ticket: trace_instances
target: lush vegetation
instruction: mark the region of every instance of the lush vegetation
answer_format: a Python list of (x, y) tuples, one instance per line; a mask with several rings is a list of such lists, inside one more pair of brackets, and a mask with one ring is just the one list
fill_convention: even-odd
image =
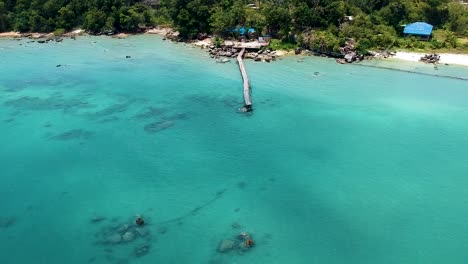
[(81, 27), (93, 33), (112, 33), (118, 31), (138, 31), (148, 26), (171, 22), (168, 13), (164, 7), (160, 7), (157, 1), (115, 0), (0, 0), (0, 31), (16, 30), (23, 32), (31, 31), (37, 32), (67, 31), (77, 27)]
[[(255, 1), (245, 0), (0, 0), (0, 31), (19, 30), (17, 31), (61, 32), (80, 27), (94, 33), (112, 33), (122, 31), (134, 32), (149, 27), (162, 24), (174, 26), (183, 38), (195, 38), (205, 33), (212, 33), (222, 37), (235, 35), (231, 29), (241, 26), (254, 28), (258, 34), (269, 34), (283, 42), (274, 45), (287, 47), (302, 46), (327, 51), (336, 51), (347, 39), (352, 38), (356, 41), (358, 49), (399, 47), (411, 49), (420, 48), (455, 48), (468, 45), (457, 40), (468, 35), (468, 6), (459, 1), (443, 0), (259, 0)], [(428, 42), (422, 42), (412, 38), (402, 38), (402, 25), (417, 21), (425, 21), (435, 26), (434, 38)], [(352, 16), (352, 21), (347, 20), (345, 16)]]

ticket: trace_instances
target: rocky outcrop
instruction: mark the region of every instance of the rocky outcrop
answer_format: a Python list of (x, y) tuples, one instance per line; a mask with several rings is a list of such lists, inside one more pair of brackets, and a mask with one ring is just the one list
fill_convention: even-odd
[(170, 39), (168, 40), (176, 41), (178, 42), (182, 40), (181, 36), (180, 38), (180, 33), (177, 31), (170, 29), (172, 30), (170, 30), (165, 34), (165, 38)]
[(124, 39), (128, 37), (128, 34), (122, 33), (118, 33), (120, 34), (113, 35), (112, 38)]
[[(227, 60), (221, 57), (230, 58), (236, 58), (238, 55), (240, 50), (230, 47), (220, 47), (218, 48), (213, 45), (209, 47), (209, 53), (212, 58), (216, 59), (217, 62), (227, 62)], [(277, 56), (274, 51), (266, 50), (260, 50), (256, 52), (247, 52), (243, 55), (245, 59), (251, 59), (255, 61), (270, 62), (276, 60)]]
[(63, 37), (67, 37), (74, 38), (78, 36), (81, 36), (85, 34), (85, 30), (81, 29), (78, 29), (76, 30), (62, 34)]
[(422, 61), (426, 63), (434, 63), (432, 64), (438, 63), (440, 59), (440, 55), (436, 54), (427, 54), (423, 56), (420, 59), (420, 61)]
[(349, 39), (351, 40), (346, 41), (344, 46), (340, 48), (340, 53), (345, 56), (344, 57), (343, 59), (337, 59), (337, 62), (341, 64), (346, 63), (350, 63), (362, 61), (365, 57), (362, 55), (357, 53), (356, 48), (355, 42), (353, 39)]
[(58, 42), (62, 42), (63, 40), (63, 38), (59, 36), (57, 36), (52, 33), (44, 34), (46, 33), (25, 33), (20, 35), (22, 36), (20, 37), (27, 38), (34, 40), (37, 40), (38, 43), (44, 43), (52, 41)]
[(381, 59), (390, 57), (395, 55), (395, 53), (394, 52), (390, 52), (385, 50), (381, 50), (379, 51), (367, 51), (366, 57), (365, 58), (370, 60), (375, 59)]

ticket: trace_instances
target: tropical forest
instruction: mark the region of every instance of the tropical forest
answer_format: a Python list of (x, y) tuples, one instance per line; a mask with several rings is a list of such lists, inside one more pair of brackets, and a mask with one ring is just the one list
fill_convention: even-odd
[[(88, 0), (0, 0), (0, 32), (8, 31), (31, 32), (54, 32), (58, 34), (77, 28), (82, 28), (93, 34), (113, 34), (119, 32), (141, 32), (148, 28), (159, 26), (171, 27), (179, 31), (181, 39), (188, 40), (202, 37), (210, 34), (223, 38), (235, 37), (235, 29), (241, 27), (254, 29), (256, 35), (270, 35), (273, 39), (272, 44), (280, 48), (300, 46), (332, 51), (337, 50), (348, 39), (354, 39), (359, 50), (374, 48), (385, 49), (389, 47), (414, 48), (451, 49), (468, 50), (468, 3), (461, 1), (439, 0), (256, 0)], [(429, 23), (434, 26), (433, 37), (428, 41), (420, 41), (416, 37), (403, 38), (403, 25), (418, 21)]]

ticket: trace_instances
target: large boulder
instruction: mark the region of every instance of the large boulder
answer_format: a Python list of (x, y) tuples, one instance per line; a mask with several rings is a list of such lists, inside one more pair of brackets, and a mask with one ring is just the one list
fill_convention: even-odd
[(351, 53), (347, 53), (344, 57), (344, 59), (347, 61), (345, 62), (351, 63), (355, 60), (356, 56), (356, 53), (354, 52), (349, 52)]

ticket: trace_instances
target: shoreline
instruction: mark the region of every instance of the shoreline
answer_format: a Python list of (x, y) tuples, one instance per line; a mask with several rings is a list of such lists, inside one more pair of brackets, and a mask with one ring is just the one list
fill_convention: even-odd
[[(468, 66), (468, 54), (464, 54), (444, 53), (438, 53), (439, 56), (440, 54), (440, 59), (438, 63), (439, 64), (451, 64), (463, 66)], [(428, 53), (409, 52), (401, 51), (397, 51), (395, 55), (389, 58), (391, 58), (392, 59), (406, 61), (422, 63), (419, 59)]]
[[(54, 33), (43, 33), (35, 32), (23, 33), (11, 31), (9, 32), (0, 32), (0, 39), (21, 39), (26, 38), (36, 40), (41, 40), (43, 39), (47, 41), (55, 39), (64, 38), (75, 38), (81, 36), (95, 36), (87, 33), (81, 29), (76, 30), (59, 35), (54, 35)], [(104, 36), (112, 38), (124, 39), (131, 36), (144, 35), (158, 35), (162, 36), (164, 40), (169, 39), (167, 40), (177, 41), (179, 34), (180, 33), (168, 27), (156, 27), (158, 28), (149, 29), (143, 32), (139, 33), (119, 33), (112, 35), (95, 35), (98, 36)], [(195, 40), (184, 42), (202, 49), (207, 49), (215, 44), (212, 37), (208, 37), (203, 40)], [(290, 56), (295, 54), (293, 50), (289, 51), (285, 50), (275, 50), (275, 57), (281, 57)]]
[[(57, 36), (52, 33), (41, 33), (35, 32), (27, 33), (13, 32), (15, 31), (7, 32), (0, 32), (0, 39), (9, 39), (7, 38), (18, 39), (27, 38), (36, 40), (43, 39), (50, 40), (64, 37), (75, 38), (75, 37), (91, 35), (81, 29), (77, 29)], [(112, 35), (103, 35), (109, 37), (122, 39), (136, 35), (158, 35), (163, 36), (164, 40), (169, 39), (175, 41), (178, 37), (179, 33), (171, 28), (165, 27), (160, 27), (156, 28), (150, 29), (140, 33), (120, 33)], [(468, 54), (446, 53), (437, 53), (441, 56), (438, 64), (443, 64), (463, 66), (468, 67)], [(423, 53), (419, 52), (397, 51), (395, 55), (391, 56), (385, 59), (413, 62), (424, 63), (419, 59), (426, 54), (435, 53), (433, 52)], [(208, 37), (203, 40), (194, 40), (185, 43), (204, 49), (209, 49), (209, 47), (214, 45), (213, 38)], [(283, 57), (296, 55), (294, 50), (274, 50), (276, 57)]]

